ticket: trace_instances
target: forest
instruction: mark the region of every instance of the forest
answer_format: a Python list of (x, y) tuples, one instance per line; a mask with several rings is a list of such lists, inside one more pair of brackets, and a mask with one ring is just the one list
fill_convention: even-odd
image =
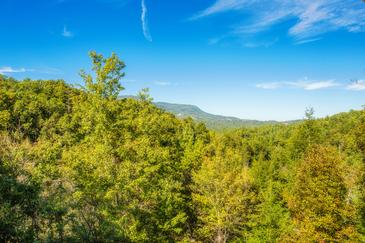
[(313, 108), (305, 111), (305, 120), (291, 124), (278, 124), (220, 132), (207, 129), (205, 125), (188, 118), (180, 119), (154, 105), (147, 89), (141, 90), (137, 99), (121, 98), (125, 65), (115, 53), (108, 57), (90, 51), (93, 73), (79, 72), (85, 83), (79, 88), (60, 80), (20, 80), (0, 75), (0, 242), (251, 242), (365, 242), (365, 110), (351, 111), (315, 120)]

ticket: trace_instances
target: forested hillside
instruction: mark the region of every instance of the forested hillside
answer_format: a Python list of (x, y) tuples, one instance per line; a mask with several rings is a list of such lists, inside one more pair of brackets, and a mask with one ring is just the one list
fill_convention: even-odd
[[(194, 105), (182, 104), (171, 103), (165, 102), (153, 102), (154, 105), (163, 110), (169, 112), (173, 114), (178, 118), (192, 118), (195, 122), (199, 123), (200, 122), (205, 124), (207, 128), (215, 131), (222, 132), (236, 129), (240, 128), (257, 127), (267, 125), (284, 124), (288, 124), (297, 122), (301, 120), (298, 120), (281, 122), (275, 121), (263, 121), (246, 119), (242, 119), (235, 117), (225, 116), (208, 113), (202, 110), (198, 107)], [(138, 99), (138, 96), (126, 95), (122, 95), (118, 97), (122, 99), (128, 98)]]
[(117, 99), (123, 89), (124, 64), (114, 53), (109, 59), (91, 51), (94, 75), (80, 72), (85, 82), (84, 88), (75, 88), (61, 80), (18, 80), (0, 75), (0, 242), (365, 242), (365, 111), (353, 111), (322, 119), (314, 119), (312, 110), (307, 110), (305, 121), (290, 125), (268, 125), (263, 127), (242, 129), (218, 134), (191, 119), (179, 119), (153, 105), (147, 91), (142, 89), (137, 99)]
[(206, 112), (202, 110), (198, 107), (193, 105), (179, 104), (175, 104), (164, 102), (155, 102), (154, 104), (158, 107), (174, 114), (180, 118), (186, 118), (190, 117), (197, 122), (201, 122), (205, 124), (208, 128), (217, 131), (225, 131), (239, 128), (248, 127), (256, 127), (266, 125), (272, 125), (277, 124), (280, 122), (272, 121), (262, 121), (245, 119), (241, 119), (234, 117), (224, 116), (211, 114)]

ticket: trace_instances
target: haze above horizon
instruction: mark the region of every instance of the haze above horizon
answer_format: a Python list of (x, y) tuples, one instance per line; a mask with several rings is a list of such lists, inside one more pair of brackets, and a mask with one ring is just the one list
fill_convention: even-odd
[(169, 1), (165, 0), (91, 0), (86, 2), (79, 0), (40, 0), (36, 1), (6, 0), (1, 2), (0, 28), (0, 74), (22, 79), (27, 77), (35, 79), (63, 79), (70, 83), (80, 84), (79, 70), (90, 68), (87, 52), (94, 50), (107, 56), (114, 51), (126, 64), (126, 77), (122, 82), (126, 89), (123, 95), (136, 94), (141, 88), (149, 87), (155, 101), (195, 105), (210, 113), (249, 119), (282, 121), (302, 118), (306, 107), (314, 107), (317, 116), (321, 117), (352, 109), (360, 109), (365, 103), (365, 3), (360, 0), (324, 0), (314, 1), (274, 0), (270, 1), (236, 0)]

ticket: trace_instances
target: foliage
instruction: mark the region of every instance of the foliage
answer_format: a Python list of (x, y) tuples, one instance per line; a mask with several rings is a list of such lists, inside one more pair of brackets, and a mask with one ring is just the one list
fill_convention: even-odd
[(339, 153), (333, 147), (319, 146), (314, 146), (309, 150), (304, 159), (298, 167), (296, 174), (295, 182), (288, 200), (288, 207), (293, 217), (294, 229), (291, 237), (297, 242), (335, 242), (339, 241), (344, 242), (354, 242), (357, 238), (355, 227), (356, 226), (354, 205), (348, 197), (348, 190), (346, 186), (345, 179), (346, 168), (344, 168), (343, 159)]
[(18, 80), (0, 75), (0, 241), (5, 242), (301, 242), (360, 242), (365, 240), (365, 111), (352, 111), (321, 119), (314, 119), (312, 110), (308, 110), (306, 120), (291, 124), (276, 124), (236, 130), (217, 134), (191, 118), (180, 119), (154, 105), (147, 89), (140, 91), (139, 99), (121, 98), (124, 63), (113, 53), (110, 59), (91, 51), (94, 75), (80, 72), (86, 84), (80, 90), (60, 80)]
[(253, 199), (253, 194), (252, 179), (248, 172), (248, 167), (246, 162), (245, 164), (246, 154), (237, 147), (230, 147), (231, 139), (233, 138), (226, 137), (222, 138), (217, 138), (208, 150), (208, 155), (203, 159), (203, 163), (200, 169), (193, 176), (196, 185), (193, 196), (193, 202), (198, 208), (198, 217), (199, 221), (198, 234), (202, 239), (217, 242), (225, 242), (236, 238), (243, 237), (243, 233), (247, 226), (249, 220), (249, 216), (252, 212), (254, 207)]

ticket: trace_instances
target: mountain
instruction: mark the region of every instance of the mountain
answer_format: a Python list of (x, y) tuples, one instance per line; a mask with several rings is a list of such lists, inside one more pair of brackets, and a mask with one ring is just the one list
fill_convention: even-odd
[[(241, 119), (236, 117), (217, 115), (208, 113), (202, 110), (198, 107), (194, 105), (184, 104), (180, 104), (164, 102), (153, 102), (157, 107), (173, 114), (180, 118), (185, 118), (190, 117), (194, 120), (198, 122), (203, 122), (209, 128), (215, 130), (227, 130), (245, 127), (256, 127), (265, 125), (282, 124), (287, 124), (292, 123), (297, 121), (280, 122), (271, 120), (269, 121), (265, 121), (246, 119)], [(119, 98), (128, 98), (137, 99), (137, 96), (128, 95), (124, 95)]]
[(207, 127), (215, 130), (221, 130), (238, 128), (243, 127), (252, 127), (265, 125), (272, 124), (277, 124), (280, 122), (274, 121), (261, 121), (255, 120), (241, 119), (234, 117), (218, 115), (211, 114), (206, 112), (202, 110), (198, 107), (193, 105), (181, 104), (176, 104), (164, 102), (155, 102), (154, 104), (161, 109), (165, 110), (174, 114), (178, 117), (184, 118), (186, 117), (190, 117), (195, 120), (201, 122), (206, 123)]

